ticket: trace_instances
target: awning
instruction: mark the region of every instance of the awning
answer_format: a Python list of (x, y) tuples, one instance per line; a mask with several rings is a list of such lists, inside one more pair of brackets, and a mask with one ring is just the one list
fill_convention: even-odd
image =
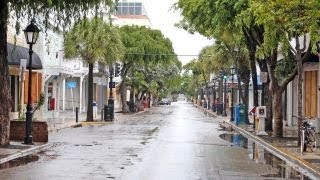
[[(7, 55), (8, 61), (8, 65), (15, 65), (20, 66), (20, 59), (27, 59), (27, 70), (29, 67), (29, 49), (27, 48), (16, 45), (15, 45), (8, 43), (7, 44), (7, 49), (8, 57)], [(40, 57), (34, 52), (33, 51), (32, 60), (32, 69), (42, 69), (42, 65)]]

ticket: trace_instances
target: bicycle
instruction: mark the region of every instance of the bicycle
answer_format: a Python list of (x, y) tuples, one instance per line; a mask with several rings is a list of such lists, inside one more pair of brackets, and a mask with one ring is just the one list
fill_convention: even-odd
[(307, 147), (309, 147), (311, 151), (312, 152), (316, 151), (316, 130), (314, 126), (306, 120), (304, 120), (302, 124), (302, 127), (300, 127), (301, 136), (301, 150), (300, 148), (301, 154), (307, 150)]

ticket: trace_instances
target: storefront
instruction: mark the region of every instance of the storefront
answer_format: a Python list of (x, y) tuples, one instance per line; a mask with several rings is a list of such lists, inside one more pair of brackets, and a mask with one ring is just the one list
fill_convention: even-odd
[[(10, 93), (12, 98), (12, 102), (11, 119), (17, 119), (20, 107), (24, 108), (27, 101), (28, 88), (28, 84), (29, 76), (28, 78), (29, 60), (29, 49), (21, 46), (15, 45), (8, 43), (7, 45), (9, 72), (9, 83)], [(32, 99), (33, 103), (37, 103), (39, 101), (42, 90), (42, 74), (41, 70), (42, 68), (42, 64), (40, 59), (38, 55), (34, 52), (32, 58), (32, 70), (33, 68), (32, 77)], [(21, 66), (20, 63), (25, 64), (25, 67)]]

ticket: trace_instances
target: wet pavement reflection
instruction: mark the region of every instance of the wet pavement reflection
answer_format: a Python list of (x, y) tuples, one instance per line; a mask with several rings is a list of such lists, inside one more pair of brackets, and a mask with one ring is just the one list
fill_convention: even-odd
[(233, 146), (238, 147), (244, 148), (248, 150), (248, 156), (255, 162), (269, 165), (274, 168), (274, 169), (273, 173), (261, 175), (264, 177), (285, 178), (288, 179), (302, 179), (307, 180), (312, 179), (295, 168), (287, 164), (285, 161), (274, 155), (265, 149), (260, 145), (248, 139), (242, 135), (234, 132), (235, 133), (229, 133), (221, 134), (220, 137), (221, 138), (227, 141), (232, 143)]
[(25, 156), (12, 160), (9, 161), (4, 163), (0, 164), (0, 170), (4, 169), (11, 168), (19, 166), (22, 166), (39, 160), (39, 156), (37, 155), (29, 155)]
[(17, 166), (9, 165), (0, 170), (0, 180), (8, 180), (43, 179), (47, 180), (112, 179), (137, 180), (175, 180), (180, 179), (184, 180), (239, 179), (271, 179), (281, 177), (299, 178), (299, 172), (290, 169), (275, 157), (270, 155), (251, 141), (241, 136), (236, 136), (222, 130), (219, 126), (219, 118), (213, 118), (200, 111), (191, 104), (183, 102), (177, 102), (167, 106), (155, 107), (141, 114), (125, 116), (112, 124), (87, 126), (51, 133), (49, 139), (54, 144), (51, 149), (36, 155), (36, 160)]

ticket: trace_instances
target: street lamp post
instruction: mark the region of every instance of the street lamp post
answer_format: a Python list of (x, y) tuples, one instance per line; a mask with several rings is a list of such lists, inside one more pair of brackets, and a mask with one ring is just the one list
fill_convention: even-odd
[(226, 104), (227, 100), (226, 96), (227, 92), (226, 86), (226, 82), (227, 78), (225, 73), (223, 77), (224, 81), (224, 88), (223, 103), (224, 103), (223, 106), (223, 116), (227, 116), (226, 109)]
[(40, 32), (39, 28), (35, 25), (35, 21), (36, 20), (32, 19), (30, 24), (23, 30), (24, 32), (27, 44), (29, 44), (29, 70), (28, 75), (29, 73), (28, 88), (28, 96), (26, 118), (26, 126), (25, 133), (24, 144), (33, 144), (32, 129), (33, 108), (32, 103), (32, 56), (33, 52), (32, 48), (33, 44), (35, 44), (38, 38), (39, 32)]
[(216, 112), (216, 88), (215, 90), (216, 86), (216, 82), (218, 81), (216, 77), (212, 79), (213, 83), (213, 103), (212, 107), (213, 105), (212, 110), (214, 112)]
[(113, 65), (109, 68), (110, 76), (109, 89), (110, 89), (108, 101), (109, 114), (107, 115), (109, 115), (107, 119), (105, 120), (113, 121), (114, 117), (114, 103), (113, 94), (112, 90), (114, 85), (113, 79), (114, 69)]
[(235, 71), (235, 67), (233, 64), (230, 68), (231, 72), (231, 109), (230, 107), (231, 112), (231, 116), (230, 121), (234, 121), (234, 108), (233, 95), (234, 97), (233, 93), (234, 95), (233, 90), (233, 84)]
[(223, 115), (223, 106), (224, 108), (223, 103), (223, 78), (224, 72), (223, 70), (219, 70), (219, 85), (218, 83), (219, 89), (219, 100), (218, 105), (216, 109), (218, 115)]

